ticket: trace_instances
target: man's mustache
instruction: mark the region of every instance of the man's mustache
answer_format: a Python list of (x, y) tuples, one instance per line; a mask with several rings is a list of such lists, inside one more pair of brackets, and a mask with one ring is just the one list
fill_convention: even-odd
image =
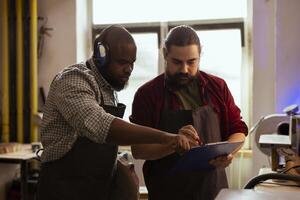
[(181, 73), (177, 73), (170, 77), (170, 79), (176, 80), (183, 79), (191, 79), (194, 77), (192, 76), (188, 73), (184, 73), (180, 72)]
[(180, 72), (173, 75), (171, 75), (167, 74), (167, 85), (171, 88), (175, 89), (179, 89), (183, 87), (188, 85), (194, 78), (195, 80), (195, 76), (190, 75), (189, 73), (184, 73)]

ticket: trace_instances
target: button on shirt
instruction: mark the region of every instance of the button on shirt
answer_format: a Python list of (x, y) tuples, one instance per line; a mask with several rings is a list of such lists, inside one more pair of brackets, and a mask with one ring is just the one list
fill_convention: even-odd
[(51, 85), (43, 112), (43, 118), (41, 128), (41, 141), (44, 148), (42, 156), (41, 155), (42, 162), (46, 162), (56, 160), (64, 156), (72, 147), (78, 137), (86, 137), (97, 143), (105, 143), (110, 126), (115, 116), (105, 112), (101, 105), (118, 105), (116, 93), (114, 90), (101, 75), (98, 71), (92, 59), (89, 59), (90, 69), (83, 63), (70, 66), (66, 68), (56, 75)]

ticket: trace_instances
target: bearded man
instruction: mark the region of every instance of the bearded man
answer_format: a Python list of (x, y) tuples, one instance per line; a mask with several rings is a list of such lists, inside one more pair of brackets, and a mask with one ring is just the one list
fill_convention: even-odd
[[(199, 38), (195, 30), (189, 26), (181, 25), (170, 30), (165, 40), (164, 46), (165, 72), (142, 86), (137, 91), (133, 102), (132, 113), (130, 118), (131, 122), (142, 125), (147, 126), (176, 134), (179, 130), (188, 132), (195, 129), (199, 136), (201, 144), (224, 141), (234, 142), (239, 141), (244, 141), (248, 131), (246, 124), (242, 121), (239, 108), (235, 105), (234, 100), (224, 80), (215, 76), (199, 70), (201, 47)], [(183, 200), (214, 199), (221, 189), (228, 187), (225, 169), (231, 162), (234, 156), (230, 155), (222, 156), (209, 161), (211, 165), (215, 166), (215, 170), (180, 173), (172, 176), (168, 173), (181, 156), (172, 149), (165, 145), (161, 144), (144, 144), (142, 145), (133, 145), (132, 150), (133, 156), (137, 159), (142, 159), (146, 160), (143, 169), (144, 178), (148, 191), (149, 200), (153, 200), (178, 199)]]

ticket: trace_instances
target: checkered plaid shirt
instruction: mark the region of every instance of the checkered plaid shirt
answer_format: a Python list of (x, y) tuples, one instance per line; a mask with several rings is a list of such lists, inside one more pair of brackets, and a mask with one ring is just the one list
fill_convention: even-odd
[[(107, 114), (100, 105), (117, 105), (117, 98), (116, 93), (101, 75), (98, 71), (92, 59), (88, 59), (91, 69), (90, 69), (83, 63), (70, 66), (66, 68), (57, 74), (51, 84), (45, 106), (44, 105), (43, 118), (41, 128), (41, 141), (44, 148), (42, 156), (41, 155), (42, 162), (46, 162), (58, 159), (64, 156), (72, 147), (78, 136), (86, 137), (97, 143), (105, 143), (110, 125), (115, 117), (108, 113)], [(104, 102), (101, 102), (102, 97)]]

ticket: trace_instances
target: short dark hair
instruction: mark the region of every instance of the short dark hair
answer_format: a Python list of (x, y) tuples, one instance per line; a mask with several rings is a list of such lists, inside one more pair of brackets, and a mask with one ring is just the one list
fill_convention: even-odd
[(178, 46), (183, 46), (192, 45), (194, 44), (198, 46), (199, 52), (200, 54), (201, 52), (201, 45), (200, 40), (196, 32), (192, 27), (185, 25), (180, 25), (171, 29), (167, 35), (165, 40), (164, 43), (164, 47), (165, 47), (167, 51), (169, 51), (171, 46), (173, 45)]

